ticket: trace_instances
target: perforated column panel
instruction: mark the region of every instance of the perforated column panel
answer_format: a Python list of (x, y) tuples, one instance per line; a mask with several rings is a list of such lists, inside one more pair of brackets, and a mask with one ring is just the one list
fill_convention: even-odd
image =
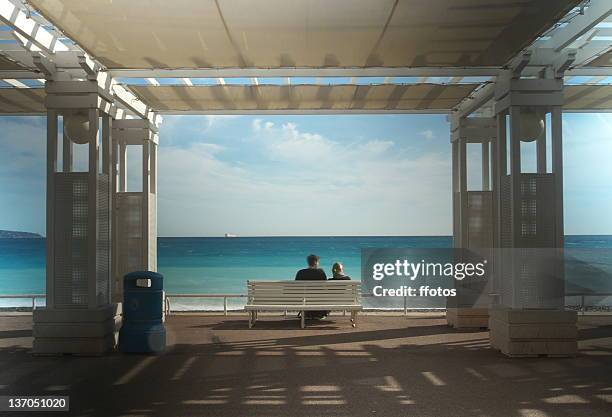
[(503, 176), (501, 183), (501, 203), (501, 223), (500, 227), (501, 247), (504, 248), (512, 248), (512, 211), (511, 188), (510, 176)]
[(88, 304), (87, 277), (88, 266), (87, 261), (88, 213), (88, 173), (55, 173), (55, 183), (54, 210), (55, 214), (54, 251), (54, 299), (56, 308), (86, 308)]
[(117, 229), (118, 238), (119, 275), (121, 277), (127, 273), (138, 270), (142, 270), (142, 246), (143, 242), (142, 235), (142, 193), (126, 193), (117, 193), (117, 200), (118, 208), (117, 212), (118, 220), (118, 231)]
[(152, 193), (149, 196), (149, 240), (148, 257), (148, 269), (153, 271), (157, 271), (157, 199), (156, 194)]
[(468, 247), (473, 248), (489, 248), (493, 247), (492, 207), (492, 191), (470, 191), (467, 193), (468, 201), (468, 219), (464, 219), (468, 222)]
[(501, 188), (502, 192), (502, 226), (501, 231), (502, 247), (531, 248), (549, 248), (555, 246), (554, 191), (554, 174), (520, 174), (520, 195), (516, 197), (520, 199), (520, 213), (516, 213), (520, 228), (520, 232), (515, 238), (513, 246), (512, 222), (514, 217), (511, 192), (511, 176), (505, 176), (502, 180)]
[(110, 255), (110, 218), (109, 214), (110, 194), (109, 178), (107, 174), (98, 174), (97, 199), (97, 222), (96, 267), (97, 274), (96, 281), (96, 287), (97, 301), (98, 305), (104, 305), (109, 303)]
[(512, 308), (558, 308), (563, 301), (563, 266), (559, 253), (555, 251), (556, 240), (555, 233), (555, 203), (554, 174), (522, 174), (518, 177), (520, 194), (514, 197), (518, 199), (518, 212), (515, 212), (511, 194), (512, 184), (510, 176), (503, 177), (501, 185), (502, 196), (501, 201), (502, 216), (501, 231), (501, 242), (504, 249), (501, 271), (496, 287), (501, 289), (501, 303)]
[[(95, 231), (89, 231), (89, 210), (88, 206), (89, 192), (89, 174), (85, 172), (75, 172), (71, 173), (55, 173), (56, 192), (54, 198), (55, 212), (54, 255), (54, 290), (55, 308), (88, 308), (88, 262), (95, 262), (96, 268), (95, 285), (98, 305), (108, 304), (110, 249), (109, 205), (109, 180), (107, 175), (101, 174), (97, 175), (97, 223)], [(90, 259), (88, 251), (88, 237), (92, 232), (97, 234), (95, 259)]]

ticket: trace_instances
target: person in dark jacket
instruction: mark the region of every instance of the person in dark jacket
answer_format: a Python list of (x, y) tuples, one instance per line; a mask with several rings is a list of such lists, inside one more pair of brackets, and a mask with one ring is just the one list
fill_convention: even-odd
[(332, 269), (332, 278), (329, 279), (331, 280), (352, 280), (349, 276), (344, 274), (344, 272), (343, 265), (339, 262), (337, 262), (333, 264)]
[(307, 257), (308, 268), (302, 269), (298, 271), (295, 277), (295, 280), (327, 280), (327, 277), (323, 269), (319, 268), (319, 262), (320, 258), (316, 255), (312, 254)]
[[(295, 277), (295, 280), (327, 280), (327, 277), (323, 269), (319, 268), (319, 256), (312, 254), (307, 257), (308, 268), (302, 269), (298, 271)], [(305, 318), (308, 319), (320, 319), (326, 316), (327, 311), (307, 311)]]

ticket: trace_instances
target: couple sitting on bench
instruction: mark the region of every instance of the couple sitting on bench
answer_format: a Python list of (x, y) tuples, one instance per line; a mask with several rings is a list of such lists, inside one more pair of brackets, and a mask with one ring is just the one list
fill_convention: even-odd
[[(310, 280), (314, 281), (319, 280), (328, 280), (325, 271), (319, 267), (320, 258), (316, 255), (312, 254), (307, 257), (308, 268), (299, 270), (296, 275), (295, 280)], [(337, 261), (332, 267), (332, 276), (329, 280), (350, 280), (351, 278), (344, 274), (343, 265)], [(329, 314), (329, 311), (307, 311), (305, 317), (307, 319), (321, 319), (325, 317)]]

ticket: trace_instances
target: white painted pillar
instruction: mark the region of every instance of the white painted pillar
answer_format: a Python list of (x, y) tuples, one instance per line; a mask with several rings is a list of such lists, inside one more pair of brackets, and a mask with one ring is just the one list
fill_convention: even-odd
[[(575, 332), (576, 312), (564, 311), (563, 236), (563, 194), (562, 131), (563, 79), (514, 79), (498, 80), (495, 93), (498, 130), (498, 142), (495, 157), (499, 171), (493, 176), (498, 180), (496, 239), (501, 250), (496, 259), (496, 274), (494, 290), (498, 295), (498, 302), (490, 311), (490, 339), (492, 347), (510, 356), (561, 355), (574, 355), (577, 348)], [(535, 124), (542, 121), (526, 114), (535, 114), (546, 120), (546, 113), (551, 113), (552, 159), (552, 173), (547, 173), (546, 131), (536, 138), (537, 173), (524, 173), (521, 165), (521, 140), (532, 141), (534, 137), (522, 137), (523, 132), (537, 131)], [(506, 139), (510, 144), (509, 173), (506, 168)], [(522, 328), (521, 336), (516, 336), (512, 329)], [(534, 123), (534, 126), (525, 126), (521, 130), (521, 123)], [(510, 128), (507, 132), (507, 117)]]
[(554, 175), (556, 193), (555, 195), (556, 243), (555, 247), (563, 248), (564, 244), (564, 218), (563, 195), (563, 156), (562, 133), (562, 106), (553, 106), (551, 110), (551, 125), (552, 147), (552, 172)]
[[(453, 245), (455, 249), (466, 249), (454, 251), (455, 262), (472, 262), (474, 254), (478, 251), (486, 260), (489, 251), (482, 248), (489, 248), (493, 245), (492, 234), (492, 210), (489, 177), (489, 142), (495, 137), (496, 131), (493, 119), (480, 117), (474, 117), (465, 119), (454, 119), (451, 127), (453, 203)], [(447, 298), (447, 323), (457, 328), (484, 328), (488, 326), (489, 289), (487, 279), (477, 282), (454, 282), (456, 296)], [(480, 143), (483, 150), (481, 165), (482, 190), (468, 190), (468, 143)]]
[[(115, 227), (113, 234), (113, 241), (116, 249), (113, 259), (115, 267), (113, 273), (113, 300), (118, 301), (123, 299), (122, 279), (125, 274), (139, 270), (157, 271), (157, 226), (156, 211), (157, 201), (156, 197), (157, 187), (157, 127), (151, 124), (148, 120), (130, 119), (126, 120), (114, 120), (113, 125), (113, 138), (120, 145), (119, 158), (119, 186), (114, 193), (113, 197), (116, 209), (113, 214), (113, 223)], [(137, 192), (128, 192), (125, 185), (127, 178), (123, 176), (127, 172), (126, 167), (127, 161), (125, 157), (127, 146), (141, 146), (142, 172), (142, 190)]]
[[(96, 81), (82, 80), (77, 86), (74, 81), (66, 82), (49, 80), (46, 84), (47, 128), (47, 239), (46, 280), (47, 306), (33, 311), (33, 352), (37, 354), (62, 353), (99, 354), (112, 349), (115, 342), (114, 330), (118, 312), (117, 306), (110, 304), (109, 294), (111, 247), (110, 201), (111, 195), (110, 179), (112, 154), (108, 111), (112, 110), (109, 96), (101, 94)], [(88, 167), (86, 172), (75, 172), (72, 168), (72, 141), (88, 143)], [(60, 173), (57, 166), (58, 118), (61, 114), (64, 122), (62, 141), (63, 166)], [(103, 117), (101, 137), (100, 135), (100, 117)]]
[(489, 154), (490, 146), (490, 141), (486, 141), (481, 143), (482, 151), (482, 191), (490, 191), (490, 158)]
[(118, 183), (120, 192), (127, 192), (127, 146), (125, 140), (121, 140), (119, 143), (119, 179)]
[(47, 110), (47, 178), (46, 201), (46, 308), (54, 308), (54, 294), (55, 290), (54, 279), (55, 269), (54, 267), (55, 232), (54, 228), (55, 224), (55, 183), (57, 164), (58, 115), (57, 110)]
[(63, 129), (62, 142), (63, 156), (62, 161), (63, 159), (63, 167), (62, 172), (71, 172), (73, 169), (73, 149), (74, 147), (72, 142), (66, 135), (65, 128)]

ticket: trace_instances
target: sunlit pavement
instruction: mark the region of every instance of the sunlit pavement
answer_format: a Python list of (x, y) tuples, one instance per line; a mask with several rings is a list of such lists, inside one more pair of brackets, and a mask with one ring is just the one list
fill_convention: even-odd
[(70, 395), (71, 415), (146, 416), (428, 416), (552, 416), (612, 416), (612, 317), (580, 317), (580, 354), (574, 358), (546, 358), (510, 359), (489, 348), (487, 331), (461, 331), (450, 329), (440, 315), (415, 315), (410, 317), (375, 315), (360, 316), (356, 330), (351, 327), (347, 317), (333, 316), (330, 320), (312, 323), (303, 331), (294, 317), (263, 316), (253, 329), (248, 329), (246, 316), (174, 315), (167, 319), (169, 345), (165, 354), (159, 356), (112, 354), (100, 357), (59, 356), (53, 357), (35, 357), (31, 355), (31, 315), (0, 316), (0, 395)]

